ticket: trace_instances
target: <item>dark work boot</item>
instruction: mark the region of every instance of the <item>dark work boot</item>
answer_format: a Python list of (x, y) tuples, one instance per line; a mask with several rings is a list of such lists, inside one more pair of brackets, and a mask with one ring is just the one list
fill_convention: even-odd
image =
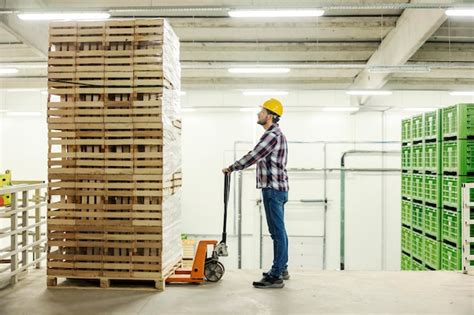
[[(290, 276), (288, 271), (287, 269), (283, 271), (282, 276), (283, 280), (289, 280), (290, 278)], [(270, 274), (270, 271), (266, 272), (263, 272), (262, 274), (264, 277)]]
[(283, 278), (281, 276), (277, 278), (278, 277), (273, 277), (272, 275), (268, 275), (264, 277), (259, 281), (257, 281), (253, 282), (253, 286), (256, 288), (266, 289), (269, 288), (283, 288), (284, 286)]

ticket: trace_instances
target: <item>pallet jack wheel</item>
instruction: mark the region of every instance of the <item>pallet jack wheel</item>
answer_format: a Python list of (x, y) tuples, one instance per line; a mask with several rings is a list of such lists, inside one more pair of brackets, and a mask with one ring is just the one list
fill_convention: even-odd
[(207, 281), (213, 282), (217, 282), (221, 279), (225, 272), (225, 269), (223, 264), (218, 261), (213, 260), (211, 261), (206, 262), (204, 272), (205, 278), (206, 276)]

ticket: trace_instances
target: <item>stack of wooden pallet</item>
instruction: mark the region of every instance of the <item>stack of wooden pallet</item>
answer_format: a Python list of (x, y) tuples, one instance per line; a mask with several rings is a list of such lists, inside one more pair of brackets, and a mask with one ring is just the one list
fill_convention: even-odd
[(181, 170), (179, 99), (180, 81), (179, 40), (167, 22), (162, 19), (142, 19), (93, 22), (67, 22), (51, 24), (48, 66), (49, 190), (48, 225), (48, 286), (57, 285), (57, 277), (101, 279), (101, 286), (109, 286), (110, 280), (121, 279), (155, 280), (157, 288), (162, 288), (165, 278), (179, 264), (182, 253), (180, 234), (180, 202)]

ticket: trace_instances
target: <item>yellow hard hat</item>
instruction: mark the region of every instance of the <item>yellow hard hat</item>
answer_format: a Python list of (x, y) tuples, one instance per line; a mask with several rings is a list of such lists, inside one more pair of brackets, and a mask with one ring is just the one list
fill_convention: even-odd
[(271, 98), (272, 99), (266, 100), (262, 106), (262, 107), (276, 114), (280, 117), (282, 116), (283, 112), (283, 106), (279, 100)]

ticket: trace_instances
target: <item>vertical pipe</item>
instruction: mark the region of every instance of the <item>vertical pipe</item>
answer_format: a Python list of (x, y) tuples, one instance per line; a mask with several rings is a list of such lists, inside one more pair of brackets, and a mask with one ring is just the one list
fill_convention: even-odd
[(239, 187), (238, 192), (238, 197), (239, 201), (238, 206), (238, 217), (237, 215), (238, 223), (238, 269), (242, 269), (242, 184), (243, 178), (242, 180), (243, 175), (242, 172), (239, 172), (239, 179), (238, 183)]
[(341, 159), (340, 184), (340, 241), (340, 270), (345, 270), (345, 169), (344, 171), (345, 163), (344, 159), (346, 154), (343, 154)]
[(323, 144), (324, 162), (324, 187), (323, 191), (324, 197), (323, 195), (324, 201), (324, 222), (323, 243), (323, 270), (326, 270), (327, 266), (327, 257), (326, 259), (327, 253), (326, 249), (327, 247), (327, 212), (328, 208), (327, 201), (327, 151), (327, 144), (325, 143)]
[[(233, 190), (233, 235), (235, 235), (237, 231), (237, 187), (236, 182), (234, 179)], [(233, 158), (233, 162), (237, 160), (237, 143), (239, 142), (234, 142)]]
[[(17, 214), (15, 211), (17, 208), (17, 192), (12, 192), (11, 195), (11, 208), (12, 212), (10, 219), (10, 228), (11, 232), (10, 243), (10, 251), (12, 252), (18, 249), (17, 236)], [(18, 268), (18, 253), (14, 253), (16, 254), (11, 254), (11, 259), (10, 257), (11, 264), (10, 268), (11, 272), (15, 272)], [(18, 274), (12, 276), (10, 280), (10, 284), (16, 284), (18, 280)]]
[[(41, 219), (40, 216), (40, 208), (38, 205), (40, 202), (40, 189), (36, 189), (35, 192), (35, 205), (36, 203), (35, 212), (35, 224), (38, 224), (38, 221), (39, 223)], [(34, 242), (36, 242), (40, 240), (40, 235), (41, 233), (39, 224), (35, 228), (34, 238)], [(34, 251), (34, 258), (35, 260), (39, 259), (40, 255), (40, 244), (39, 244), (35, 246)], [(42, 266), (39, 260), (35, 266), (37, 270), (38, 269)]]
[(26, 228), (28, 225), (28, 212), (30, 211), (24, 210), (27, 208), (28, 204), (28, 191), (26, 190), (22, 192), (22, 205), (23, 211), (21, 212), (22, 218), (22, 228), (24, 229), (22, 233), (22, 242), (21, 246), (26, 249), (21, 252), (22, 266), (23, 267), (27, 265), (28, 263), (28, 250), (29, 249), (25, 248), (28, 244), (28, 231)]

